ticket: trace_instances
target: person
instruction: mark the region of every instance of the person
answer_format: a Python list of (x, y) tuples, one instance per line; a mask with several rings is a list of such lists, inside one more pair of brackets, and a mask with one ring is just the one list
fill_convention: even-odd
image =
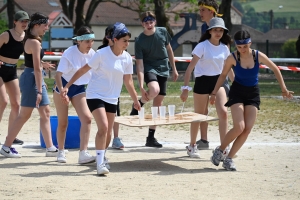
[[(193, 57), (186, 71), (184, 78), (184, 84), (180, 98), (184, 103), (188, 97), (189, 82), (191, 74), (194, 70), (195, 82), (193, 91), (194, 105), (194, 113), (204, 114), (208, 107), (208, 103), (209, 95), (216, 95), (218, 100), (216, 105), (216, 109), (219, 120), (219, 124), (220, 142), (224, 138), (227, 131), (227, 113), (224, 105), (226, 101), (226, 93), (223, 86), (215, 93), (211, 93), (222, 70), (224, 63), (230, 52), (227, 46), (231, 40), (230, 36), (227, 34), (228, 30), (225, 26), (224, 22), (222, 18), (212, 18), (210, 21), (210, 25), (205, 34), (201, 37), (200, 42), (195, 48), (192, 53)], [(190, 145), (186, 147), (187, 153), (190, 157), (200, 157), (196, 142), (197, 135), (200, 123), (196, 122), (197, 123), (191, 123), (190, 132)]]
[(64, 93), (67, 93), (70, 86), (80, 77), (90, 70), (92, 70), (92, 76), (86, 91), (87, 104), (96, 122), (98, 129), (95, 140), (96, 153), (97, 173), (99, 175), (103, 175), (109, 173), (110, 166), (108, 165), (107, 160), (104, 160), (105, 154), (105, 150), (109, 145), (117, 107), (117, 100), (121, 92), (123, 81), (130, 95), (134, 102), (134, 107), (138, 110), (140, 110), (140, 106), (136, 92), (134, 88), (132, 77), (133, 69), (132, 58), (130, 54), (125, 51), (128, 47), (131, 34), (123, 23), (118, 22), (114, 24), (113, 32), (109, 35), (114, 44), (112, 46), (108, 46), (97, 51), (93, 57), (88, 62), (88, 63), (78, 70), (66, 85), (63, 90)]
[(222, 165), (226, 170), (235, 171), (236, 168), (232, 159), (245, 142), (253, 127), (256, 119), (260, 103), (260, 96), (258, 84), (259, 65), (262, 63), (268, 66), (274, 73), (279, 83), (283, 98), (293, 98), (293, 92), (288, 90), (285, 85), (284, 81), (280, 72), (276, 65), (264, 54), (257, 50), (251, 49), (251, 39), (250, 34), (245, 30), (235, 32), (234, 39), (237, 50), (232, 53), (227, 59), (221, 75), (219, 77), (211, 96), (210, 101), (211, 105), (215, 103), (216, 93), (219, 89), (229, 71), (233, 67), (235, 74), (235, 78), (229, 93), (229, 99), (225, 105), (225, 106), (230, 107), (233, 121), (233, 128), (229, 130), (225, 137), (221, 142), (220, 146), (216, 148), (211, 158), (211, 162), (215, 165), (218, 166), (222, 158), (222, 153), (230, 142), (234, 141), (234, 142), (228, 155), (224, 160)]
[[(24, 11), (19, 11), (14, 14), (14, 27), (11, 29), (4, 32), (0, 35), (0, 98), (0, 123), (5, 109), (8, 103), (7, 93), (9, 98), (11, 109), (9, 116), (8, 125), (8, 131), (19, 113), (20, 105), (20, 93), (19, 82), (17, 74), (17, 63), (20, 56), (24, 52), (23, 41), (25, 35), (24, 31), (27, 27), (29, 20), (28, 14)], [(15, 138), (12, 144), (17, 144), (21, 145), (24, 143), (22, 140)]]
[(48, 28), (48, 17), (40, 13), (34, 13), (30, 18), (30, 22), (24, 38), (24, 50), (25, 68), (23, 73), (21, 74), (20, 79), (21, 103), (21, 109), (19, 114), (12, 124), (9, 130), (4, 144), (1, 149), (0, 153), (6, 157), (16, 158), (20, 158), (21, 154), (11, 147), (13, 141), (16, 137), (25, 123), (29, 119), (34, 108), (37, 108), (40, 116), (40, 127), (46, 146), (46, 157), (56, 157), (58, 151), (52, 142), (50, 122), (50, 113), (49, 100), (46, 87), (43, 78), (43, 74), (45, 73), (42, 68), (48, 69), (54, 68), (54, 65), (47, 62), (42, 63), (42, 59), (44, 55), (44, 52), (41, 46), (41, 40), (40, 36), (44, 35)]
[[(113, 128), (113, 132), (114, 136), (112, 144), (112, 148), (119, 149), (124, 149), (125, 147), (121, 140), (121, 138), (119, 138), (119, 124), (115, 122), (114, 123)], [(109, 25), (105, 30), (105, 35), (103, 39), (103, 43), (102, 45), (98, 47), (98, 50), (108, 46), (112, 46), (113, 45), (113, 41), (109, 38), (109, 36), (113, 30), (114, 25)], [(118, 97), (117, 107), (116, 116), (120, 116), (120, 101)]]
[[(139, 101), (142, 107), (147, 101), (153, 100), (153, 106), (157, 107), (162, 105), (165, 94), (166, 96), (167, 80), (170, 72), (168, 63), (169, 61), (172, 68), (172, 75), (173, 81), (176, 81), (178, 77), (178, 73), (175, 64), (174, 55), (170, 43), (171, 38), (167, 31), (165, 27), (155, 27), (156, 23), (156, 16), (152, 12), (148, 11), (141, 14), (140, 20), (144, 30), (136, 39), (135, 44), (135, 51), (136, 67), (140, 91), (142, 96)], [(163, 144), (160, 144), (154, 136), (156, 130), (156, 126), (150, 126), (145, 146), (161, 148)], [(130, 115), (138, 115), (138, 111), (136, 109), (132, 108)], [(144, 81), (148, 88), (148, 92), (144, 88)]]
[[(204, 22), (201, 27), (201, 31), (202, 35), (204, 35), (209, 27), (210, 21), (212, 18), (217, 17), (221, 17), (222, 15), (217, 12), (219, 7), (217, 2), (214, 0), (201, 0), (198, 2), (201, 20), (202, 21)], [(200, 124), (200, 138), (201, 139), (196, 142), (198, 150), (199, 149), (208, 149), (209, 147), (208, 134), (208, 123), (204, 122), (203, 122), (201, 123)], [(219, 102), (219, 100), (225, 100), (222, 98), (218, 98), (217, 101), (216, 105), (220, 105), (222, 107), (219, 107), (226, 116), (227, 116), (227, 111), (226, 107), (222, 105), (225, 102)], [(226, 92), (227, 97), (229, 92), (230, 87), (229, 85), (228, 78), (226, 78), (222, 86), (225, 90)], [(224, 128), (222, 132), (226, 133), (228, 128), (227, 127), (228, 121), (224, 119), (224, 121), (219, 121), (219, 123), (223, 122), (225, 124), (219, 124), (219, 127), (223, 127)], [(231, 81), (233, 81), (234, 74), (232, 69), (228, 75)], [(221, 134), (219, 139), (222, 139), (224, 135), (225, 134)], [(208, 106), (205, 112), (206, 116), (208, 113)], [(230, 48), (230, 44), (228, 44), (228, 48)]]
[(95, 162), (95, 157), (89, 154), (88, 150), (89, 135), (90, 137), (91, 121), (92, 117), (86, 102), (85, 86), (89, 81), (91, 77), (91, 72), (88, 72), (73, 83), (70, 87), (65, 97), (61, 91), (78, 69), (85, 65), (92, 57), (96, 53), (92, 48), (95, 36), (93, 32), (90, 28), (83, 26), (78, 30), (75, 39), (78, 43), (65, 50), (60, 60), (55, 77), (56, 87), (53, 96), (54, 101), (57, 113), (58, 120), (57, 133), (56, 131), (59, 151), (57, 157), (57, 162), (66, 163), (66, 158), (64, 149), (64, 145), (66, 137), (66, 132), (68, 124), (68, 105), (63, 101), (66, 97), (70, 100), (77, 113), (81, 123), (80, 132), (80, 148), (78, 162), (80, 164), (84, 164), (92, 162)]

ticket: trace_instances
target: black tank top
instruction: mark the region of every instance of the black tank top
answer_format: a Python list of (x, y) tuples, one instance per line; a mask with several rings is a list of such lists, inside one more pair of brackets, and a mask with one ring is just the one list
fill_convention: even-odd
[(0, 55), (7, 58), (18, 59), (19, 59), (20, 55), (24, 52), (23, 40), (21, 41), (16, 41), (13, 37), (10, 31), (9, 30), (5, 31), (8, 32), (9, 36), (9, 40), (7, 44), (3, 44), (1, 48), (0, 49)]
[[(34, 68), (32, 54), (27, 54), (24, 50), (24, 54), (25, 66), (29, 68)], [(40, 59), (41, 61), (44, 55), (44, 51), (45, 50), (41, 49), (40, 54)]]

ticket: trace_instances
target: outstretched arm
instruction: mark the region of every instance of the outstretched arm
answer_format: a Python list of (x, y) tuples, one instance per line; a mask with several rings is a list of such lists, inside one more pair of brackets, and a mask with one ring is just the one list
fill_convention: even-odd
[(172, 68), (172, 78), (174, 82), (178, 79), (178, 74), (175, 63), (174, 54), (172, 48), (170, 44), (169, 43), (166, 47), (167, 51), (170, 64)]
[(140, 110), (141, 106), (138, 100), (137, 92), (135, 90), (133, 81), (132, 76), (131, 74), (125, 74), (123, 78), (123, 81), (125, 86), (131, 97), (134, 102), (134, 107), (136, 110)]

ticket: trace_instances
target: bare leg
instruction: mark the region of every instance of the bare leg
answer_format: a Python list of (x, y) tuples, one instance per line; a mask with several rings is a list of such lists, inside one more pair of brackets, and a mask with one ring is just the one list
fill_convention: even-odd
[(6, 93), (6, 89), (3, 81), (1, 77), (0, 80), (0, 122), (1, 122), (3, 115), (5, 109), (8, 103), (8, 98)]
[(228, 122), (227, 107), (224, 106), (227, 100), (226, 93), (224, 87), (221, 87), (217, 93), (216, 96), (216, 100), (215, 104), (216, 110), (219, 120), (219, 125), (220, 143), (223, 140), (228, 130)]
[(45, 141), (46, 147), (47, 148), (49, 148), (53, 146), (51, 130), (50, 121), (50, 109), (49, 105), (45, 105), (47, 106), (40, 106), (38, 109), (40, 116), (40, 126), (44, 141)]

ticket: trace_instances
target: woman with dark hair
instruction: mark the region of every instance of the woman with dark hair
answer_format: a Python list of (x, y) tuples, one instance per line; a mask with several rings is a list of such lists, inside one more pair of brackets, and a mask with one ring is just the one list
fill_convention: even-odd
[[(14, 16), (14, 28), (11, 29), (4, 32), (0, 35), (0, 123), (5, 109), (8, 103), (8, 99), (9, 99), (11, 107), (8, 123), (8, 131), (19, 113), (20, 105), (20, 92), (19, 83), (17, 75), (17, 63), (20, 56), (24, 51), (23, 40), (25, 35), (24, 30), (26, 30), (29, 20), (28, 14), (24, 11), (17, 11)], [(12, 144), (17, 144), (22, 145), (24, 142), (16, 138), (15, 138)]]
[(41, 46), (42, 37), (48, 29), (48, 17), (40, 13), (35, 13), (31, 16), (24, 40), (24, 49), (25, 67), (24, 71), (20, 77), (20, 90), (22, 94), (21, 99), (21, 109), (19, 114), (8, 131), (8, 134), (5, 142), (1, 150), (1, 154), (7, 157), (18, 158), (22, 156), (15, 149), (11, 147), (12, 143), (25, 123), (29, 119), (34, 108), (37, 108), (40, 116), (40, 127), (46, 146), (46, 157), (52, 157), (56, 156), (58, 151), (52, 142), (50, 122), (50, 113), (49, 100), (46, 87), (43, 78), (44, 73), (43, 68), (49, 69), (54, 68), (53, 64), (45, 63), (42, 64), (42, 59), (44, 55), (44, 52)]
[[(113, 129), (114, 139), (113, 137), (112, 147), (116, 149), (124, 149), (125, 147), (120, 138), (119, 137), (119, 125), (118, 123), (114, 123)], [(113, 41), (109, 38), (112, 32), (114, 27), (113, 25), (109, 25), (105, 30), (105, 35), (103, 39), (102, 45), (98, 47), (98, 50), (108, 46), (112, 46), (113, 45)], [(116, 116), (120, 116), (120, 102), (118, 97), (117, 107)]]
[(97, 169), (97, 174), (101, 175), (109, 173), (107, 162), (104, 161), (105, 152), (111, 139), (111, 134), (114, 122), (117, 105), (117, 101), (120, 94), (123, 81), (130, 95), (134, 102), (134, 107), (140, 111), (140, 103), (139, 105), (137, 94), (135, 90), (132, 78), (133, 68), (132, 59), (129, 53), (125, 51), (128, 47), (131, 34), (123, 23), (116, 22), (113, 31), (110, 36), (114, 44), (110, 46), (98, 50), (88, 63), (78, 70), (64, 88), (62, 92), (67, 93), (70, 86), (79, 78), (92, 69), (92, 76), (86, 90), (87, 102), (89, 108), (96, 122), (98, 129), (95, 140)]
[(77, 41), (76, 45), (74, 45), (65, 50), (60, 60), (55, 77), (56, 87), (53, 96), (58, 118), (57, 135), (58, 146), (59, 150), (57, 157), (57, 162), (66, 163), (66, 158), (64, 148), (68, 123), (68, 111), (69, 105), (65, 101), (66, 97), (71, 102), (77, 113), (81, 123), (80, 134), (80, 148), (78, 162), (80, 164), (90, 163), (95, 161), (95, 157), (91, 155), (87, 151), (90, 133), (92, 116), (86, 103), (86, 99), (85, 86), (89, 81), (91, 77), (91, 72), (87, 72), (71, 85), (65, 97), (61, 91), (63, 88), (69, 81), (75, 73), (91, 59), (95, 52), (92, 48), (95, 36), (93, 32), (90, 28), (83, 26), (77, 32), (77, 36), (73, 39)]
[[(192, 52), (193, 57), (186, 71), (184, 79), (184, 86), (181, 87), (182, 93), (180, 97), (184, 103), (188, 97), (188, 91), (193, 89), (189, 87), (189, 82), (192, 71), (194, 70), (195, 82), (193, 91), (194, 103), (194, 112), (204, 115), (208, 107), (209, 95), (217, 95), (217, 100), (216, 109), (219, 120), (219, 126), (220, 142), (224, 138), (227, 131), (227, 110), (224, 105), (227, 99), (224, 87), (221, 87), (217, 92), (213, 93), (212, 92), (220, 74), (221, 73), (226, 59), (230, 52), (227, 45), (230, 44), (231, 40), (227, 33), (228, 31), (222, 18), (211, 18), (209, 25), (210, 25), (206, 32), (201, 38), (199, 43)], [(187, 153), (190, 157), (200, 157), (197, 147), (196, 140), (200, 124), (198, 121), (194, 123), (191, 123), (190, 134), (190, 145), (186, 147)], [(200, 122), (204, 124), (208, 122)], [(229, 151), (229, 146), (227, 150)]]
[[(223, 160), (223, 167), (227, 170), (232, 171), (236, 171), (236, 168), (232, 160), (233, 157), (245, 142), (253, 127), (257, 116), (257, 112), (259, 109), (260, 101), (260, 97), (258, 83), (258, 76), (260, 63), (267, 65), (274, 73), (279, 83), (283, 98), (293, 98), (293, 92), (288, 90), (285, 85), (284, 81), (280, 72), (276, 65), (263, 53), (250, 48), (251, 44), (251, 39), (250, 35), (247, 31), (243, 30), (237, 32), (234, 36), (234, 40), (236, 45), (237, 51), (233, 52), (227, 59), (222, 72), (212, 92), (213, 95), (218, 91), (232, 67), (235, 73), (235, 78), (229, 93), (229, 99), (225, 105), (225, 106), (230, 107), (233, 121), (233, 128), (227, 133), (220, 146), (214, 150), (213, 156), (211, 157), (211, 161), (214, 165), (218, 166), (221, 160)], [(233, 140), (234, 142), (230, 151), (226, 158), (222, 159), (224, 150)], [(209, 103), (214, 104), (217, 97), (212, 95)]]

